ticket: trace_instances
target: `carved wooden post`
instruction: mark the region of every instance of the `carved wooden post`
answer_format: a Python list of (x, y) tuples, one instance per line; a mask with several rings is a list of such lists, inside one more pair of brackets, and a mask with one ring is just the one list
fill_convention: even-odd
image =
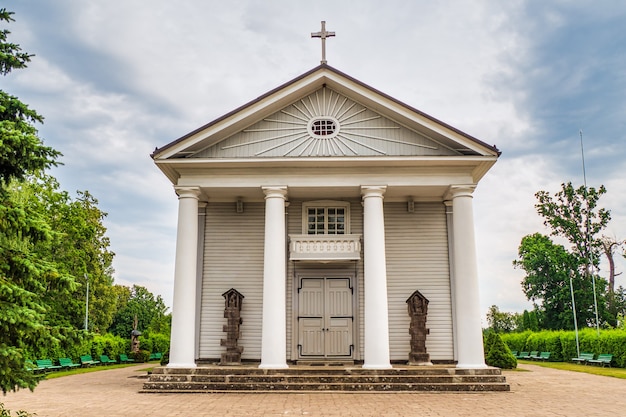
[(408, 313), (411, 319), (410, 323), (409, 332), (411, 336), (411, 351), (409, 354), (409, 365), (432, 365), (430, 358), (425, 346), (426, 338), (430, 330), (426, 328), (427, 312), (429, 302), (417, 289), (406, 301), (408, 305)]
[(240, 314), (244, 296), (232, 288), (222, 295), (225, 299), (225, 305), (224, 316), (227, 320), (227, 324), (223, 326), (223, 331), (226, 332), (226, 339), (221, 339), (220, 345), (226, 347), (226, 352), (221, 354), (221, 358), (220, 365), (241, 365), (241, 355), (243, 351), (243, 347), (237, 346), (237, 342), (240, 335), (240, 325), (242, 321)]

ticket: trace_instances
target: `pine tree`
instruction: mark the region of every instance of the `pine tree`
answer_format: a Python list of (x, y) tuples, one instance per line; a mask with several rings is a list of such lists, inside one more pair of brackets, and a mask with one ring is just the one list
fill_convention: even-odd
[(498, 333), (490, 332), (487, 338), (485, 353), (485, 360), (487, 365), (505, 369), (513, 369), (517, 367), (517, 360), (508, 347), (502, 340)]
[[(41, 282), (59, 282), (60, 286), (65, 285), (54, 265), (38, 258), (33, 252), (32, 248), (40, 242), (50, 239), (52, 232), (40, 213), (27, 206), (18, 193), (11, 192), (11, 188), (19, 186), (19, 182), (31, 175), (56, 164), (59, 153), (51, 148), (44, 146), (33, 124), (44, 119), (16, 98), (0, 90), (0, 388), (4, 393), (19, 388), (34, 388), (39, 378), (28, 369), (26, 353), (30, 347), (47, 343), (58, 335), (57, 330), (46, 326), (45, 319), (46, 306), (42, 303), (40, 295), (46, 291)], [(0, 73), (5, 76), (14, 69), (25, 68), (31, 56), (21, 51), (19, 45), (7, 42), (8, 29), (1, 29), (0, 34)], [(13, 22), (12, 13), (3, 8), (0, 12), (0, 23)]]

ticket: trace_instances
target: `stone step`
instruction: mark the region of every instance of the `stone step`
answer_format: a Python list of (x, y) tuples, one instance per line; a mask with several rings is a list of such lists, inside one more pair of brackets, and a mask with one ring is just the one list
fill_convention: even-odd
[(409, 367), (397, 367), (382, 370), (366, 369), (356, 366), (342, 368), (297, 366), (284, 369), (261, 369), (256, 366), (201, 366), (196, 368), (184, 369), (159, 367), (155, 369), (141, 391), (145, 393), (160, 392), (305, 392), (387, 392), (432, 391), (454, 392), (463, 391), (509, 391), (510, 387), (498, 368), (470, 369), (459, 369), (449, 366)]
[(153, 375), (165, 374), (170, 375), (187, 375), (191, 374), (196, 375), (291, 375), (295, 374), (300, 375), (501, 375), (500, 369), (496, 368), (466, 369), (462, 369), (451, 367), (423, 366), (425, 367), (402, 367), (386, 369), (365, 369), (358, 367), (345, 367), (341, 368), (323, 367), (293, 367), (282, 369), (263, 369), (256, 367), (226, 366), (214, 366), (210, 367), (199, 367), (191, 369), (183, 368), (174, 368), (158, 367), (153, 369)]
[(343, 384), (323, 383), (257, 383), (253, 384), (245, 383), (238, 384), (226, 383), (156, 383), (148, 382), (144, 384), (143, 393), (173, 392), (188, 393), (243, 392), (297, 392), (301, 393), (338, 392), (432, 392), (464, 392), (509, 391), (510, 387), (506, 382), (492, 383), (424, 383), (420, 384), (402, 383), (393, 384), (385, 383), (347, 383)]
[(318, 383), (322, 384), (333, 383), (341, 384), (350, 383), (413, 383), (417, 384), (434, 383), (480, 383), (505, 382), (505, 377), (496, 375), (472, 376), (443, 375), (330, 375), (152, 375), (150, 382), (160, 382), (223, 383), (241, 384), (246, 383), (254, 384), (265, 383), (291, 383), (295, 384), (310, 383)]

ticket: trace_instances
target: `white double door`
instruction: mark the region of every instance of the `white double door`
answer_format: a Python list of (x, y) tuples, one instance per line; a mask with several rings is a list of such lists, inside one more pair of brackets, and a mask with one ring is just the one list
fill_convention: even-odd
[(354, 349), (353, 336), (353, 290), (350, 277), (300, 277), (298, 292), (298, 349), (300, 358), (339, 359), (351, 358)]

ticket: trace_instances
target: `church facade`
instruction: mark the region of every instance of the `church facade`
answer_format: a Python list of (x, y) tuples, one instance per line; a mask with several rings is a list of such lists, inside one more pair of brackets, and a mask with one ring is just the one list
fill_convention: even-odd
[(217, 362), (224, 351), (224, 294), (233, 288), (241, 296), (239, 338), (242, 360), (258, 361), (261, 368), (284, 368), (299, 362), (361, 362), (365, 368), (384, 369), (397, 362), (407, 362), (411, 348), (407, 299), (418, 290), (428, 304), (426, 349), (433, 363), (454, 363), (463, 368), (484, 368), (472, 202), (474, 188), (499, 157), (499, 150), (323, 64), (251, 102), (153, 152), (152, 159), (173, 184), (179, 199), (171, 347), (169, 367), (192, 368), (204, 362)]

